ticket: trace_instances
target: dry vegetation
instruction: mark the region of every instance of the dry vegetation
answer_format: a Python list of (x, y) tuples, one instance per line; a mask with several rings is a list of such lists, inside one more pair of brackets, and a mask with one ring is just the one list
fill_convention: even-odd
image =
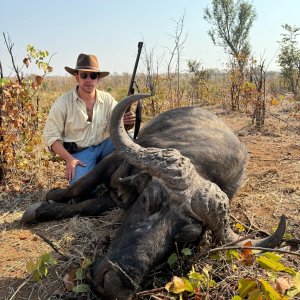
[[(32, 203), (43, 200), (48, 189), (68, 184), (63, 175), (64, 166), (61, 161), (50, 158), (41, 143), (34, 147), (35, 155), (30, 163), (31, 167), (23, 172), (16, 172), (0, 189), (0, 299), (94, 299), (89, 293), (68, 292), (63, 280), (67, 274), (72, 274), (88, 258), (94, 259), (104, 253), (108, 243), (122, 220), (122, 210), (116, 210), (97, 218), (74, 218), (57, 222), (55, 221), (24, 227), (19, 221), (25, 209)], [(250, 156), (246, 182), (232, 201), (232, 224), (242, 223), (248, 232), (255, 232), (260, 237), (273, 230), (282, 214), (286, 215), (288, 219), (287, 232), (294, 242), (284, 242), (285, 250), (294, 254), (282, 254), (284, 264), (300, 271), (299, 242), (300, 236), (300, 123), (296, 113), (298, 104), (289, 95), (277, 97), (278, 103), (272, 106), (268, 103), (265, 124), (261, 130), (257, 130), (251, 123), (251, 115), (247, 114), (248, 103), (242, 107), (244, 112), (234, 112), (229, 110), (226, 104), (225, 87), (206, 83), (201, 90), (202, 101), (189, 99), (180, 103), (206, 105), (208, 109), (219, 115), (236, 133), (247, 146)], [(237, 261), (231, 262), (227, 259), (204, 257), (199, 258), (199, 253), (203, 253), (210, 247), (209, 239), (194, 249), (196, 256), (183, 257), (180, 265), (169, 271), (165, 264), (156, 269), (149, 277), (150, 284), (145, 286), (146, 292), (138, 294), (138, 299), (179, 299), (178, 296), (167, 294), (163, 288), (174, 274), (181, 276), (188, 273), (192, 265), (200, 271), (205, 267), (210, 269), (210, 274), (218, 286), (207, 288), (189, 299), (230, 299), (237, 293), (238, 283), (242, 278), (269, 278), (267, 272), (253, 264), (247, 265)], [(39, 95), (42, 105), (43, 118), (55, 98), (73, 85), (71, 78), (48, 78), (43, 84)], [(26, 268), (26, 261), (35, 260), (48, 251), (59, 263), (50, 267), (48, 276), (36, 283)], [(125, 95), (128, 76), (115, 76), (104, 82), (102, 87), (110, 92), (118, 99)], [(166, 109), (169, 105), (158, 97), (146, 101), (144, 109), (148, 118)], [(115, 89), (117, 85), (125, 88)], [(43, 127), (44, 118), (39, 127)], [(279, 277), (285, 274), (277, 273)]]

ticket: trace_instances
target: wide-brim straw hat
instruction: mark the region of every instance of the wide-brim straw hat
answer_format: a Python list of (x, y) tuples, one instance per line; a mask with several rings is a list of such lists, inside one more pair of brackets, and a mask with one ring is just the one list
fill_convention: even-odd
[(110, 73), (106, 71), (101, 71), (100, 69), (100, 65), (96, 56), (91, 54), (89, 55), (81, 53), (78, 57), (76, 67), (72, 68), (65, 66), (65, 70), (69, 73), (73, 75), (78, 71), (93, 72), (95, 72), (99, 74), (99, 78), (107, 77)]

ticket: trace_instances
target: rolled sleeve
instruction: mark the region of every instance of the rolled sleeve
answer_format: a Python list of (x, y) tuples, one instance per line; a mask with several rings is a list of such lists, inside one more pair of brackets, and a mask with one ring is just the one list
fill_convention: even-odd
[(62, 137), (64, 129), (65, 111), (63, 103), (60, 102), (62, 101), (58, 101), (53, 104), (53, 105), (49, 113), (44, 129), (43, 135), (44, 141), (47, 147), (51, 150), (51, 146), (55, 141), (59, 141), (63, 144), (63, 137)]

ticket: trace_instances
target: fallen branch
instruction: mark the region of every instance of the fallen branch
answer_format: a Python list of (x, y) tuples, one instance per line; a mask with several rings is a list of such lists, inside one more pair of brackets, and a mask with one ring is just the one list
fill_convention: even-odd
[(300, 253), (296, 252), (287, 251), (287, 250), (278, 249), (266, 248), (262, 247), (246, 246), (230, 246), (228, 247), (221, 247), (212, 249), (207, 251), (199, 256), (198, 259), (205, 257), (213, 253), (230, 250), (243, 250), (247, 249), (252, 250), (260, 250), (266, 252), (276, 252), (280, 253), (293, 255), (298, 256), (300, 257)]
[(31, 277), (29, 277), (23, 282), (21, 283), (23, 284), (20, 284), (16, 291), (14, 293), (9, 299), (10, 300), (14, 299), (14, 298), (24, 285), (29, 281)]
[(244, 226), (247, 230), (254, 230), (252, 229), (259, 231), (257, 232), (262, 233), (268, 236), (270, 235), (270, 233), (261, 229), (250, 221), (249, 217), (245, 214), (244, 214), (250, 224), (251, 225), (246, 225), (246, 224), (242, 222), (232, 215), (230, 215), (231, 218), (235, 220), (235, 222), (239, 223)]
[(51, 241), (49, 239), (39, 232), (36, 231), (35, 234), (37, 235), (45, 242), (57, 253), (61, 256), (63, 260), (67, 261), (71, 259), (72, 258), (62, 253), (55, 244)]
[(300, 243), (300, 239), (299, 239), (293, 238), (295, 239), (283, 239), (283, 241), (290, 245), (299, 245)]
[(159, 287), (161, 288), (156, 288), (149, 290), (144, 291), (136, 293), (136, 295), (134, 295), (138, 298), (141, 297), (148, 296), (152, 295), (153, 297), (153, 294), (160, 292), (165, 291), (165, 288), (163, 287)]

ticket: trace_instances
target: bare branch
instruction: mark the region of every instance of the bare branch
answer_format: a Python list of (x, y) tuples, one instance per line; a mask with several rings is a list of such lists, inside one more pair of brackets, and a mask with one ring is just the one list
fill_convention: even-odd
[(6, 46), (11, 58), (13, 68), (17, 77), (19, 84), (21, 84), (22, 80), (20, 73), (21, 69), (16, 65), (15, 60), (13, 54), (13, 49), (14, 45), (8, 33), (7, 37), (3, 31), (3, 34)]

